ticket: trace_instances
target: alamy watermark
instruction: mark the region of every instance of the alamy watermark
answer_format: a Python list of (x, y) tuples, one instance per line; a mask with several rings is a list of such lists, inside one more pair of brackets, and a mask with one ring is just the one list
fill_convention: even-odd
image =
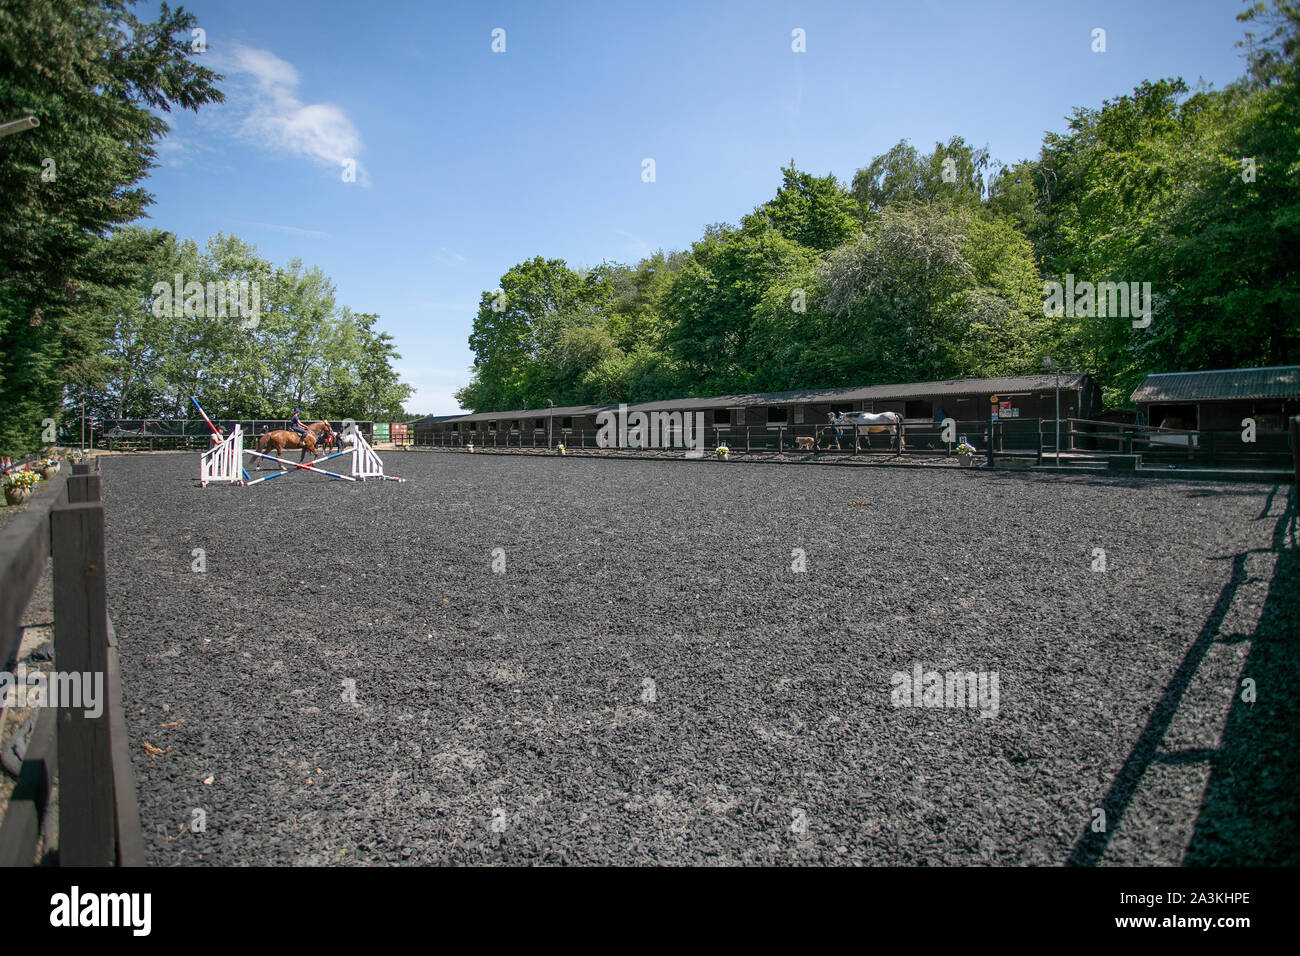
[(626, 404), (620, 404), (617, 411), (603, 411), (597, 414), (596, 423), (599, 429), (596, 439), (597, 447), (604, 448), (670, 449), (679, 448), (688, 449), (686, 457), (699, 459), (704, 453), (704, 412), (696, 412), (628, 412)]
[(1130, 318), (1134, 328), (1147, 328), (1151, 323), (1153, 304), (1152, 284), (1148, 282), (1076, 282), (1073, 274), (1066, 274), (1064, 284), (1052, 280), (1044, 281), (1044, 316), (1051, 318), (1070, 317), (1117, 317)]
[(916, 663), (911, 672), (895, 671), (891, 678), (891, 700), (894, 707), (941, 708), (961, 708), (978, 710), (981, 718), (996, 717), (999, 707), (999, 672), (949, 671), (926, 670), (923, 664)]
[(45, 707), (82, 708), (85, 717), (93, 719), (101, 716), (104, 709), (103, 672), (49, 672), (27, 669), (26, 665), (19, 663), (16, 672), (0, 671), (0, 695), (6, 708)]
[(222, 318), (230, 317), (243, 319), (241, 327), (247, 329), (256, 328), (261, 314), (261, 294), (259, 282), (246, 280), (233, 281), (185, 282), (182, 274), (177, 273), (173, 282), (163, 281), (154, 284), (151, 291), (153, 297), (152, 312), (155, 316), (166, 318), (193, 317)]

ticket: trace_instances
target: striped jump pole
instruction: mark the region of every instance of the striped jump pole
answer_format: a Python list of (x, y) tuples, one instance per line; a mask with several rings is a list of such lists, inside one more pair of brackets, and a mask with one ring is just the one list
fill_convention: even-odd
[[(342, 480), (355, 481), (353, 477), (332, 472), (307, 464), (297, 463), (248, 449), (244, 449), (245, 453), (286, 465), (293, 469), (309, 470)], [(246, 484), (250, 485), (281, 476), (287, 472), (279, 472), (248, 481)], [(350, 452), (338, 452), (317, 460), (323, 462)]]
[[(206, 423), (208, 424), (214, 435), (220, 437), (220, 432), (211, 421), (199, 404), (194, 396), (190, 398)], [(243, 469), (241, 464), (241, 470), (247, 483), (251, 477), (246, 469)]]

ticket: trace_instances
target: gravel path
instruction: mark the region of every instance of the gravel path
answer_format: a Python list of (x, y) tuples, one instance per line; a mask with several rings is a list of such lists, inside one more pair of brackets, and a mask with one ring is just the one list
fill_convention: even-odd
[[(109, 541), (109, 601), (122, 645), (124, 695), (151, 864), (712, 863), (980, 864), (1181, 863), (1200, 834), (1217, 834), (1209, 862), (1255, 862), (1252, 827), (1220, 825), (1201, 808), (1214, 762), (1253, 645), (1296, 623), (1274, 577), (1287, 488), (905, 469), (745, 468), (726, 463), (387, 453), (388, 470), (410, 481), (350, 485), (303, 472), (250, 488), (198, 487), (195, 455), (151, 455), (103, 462)], [(896, 674), (931, 671), (997, 673), (997, 708), (894, 706)], [(1107, 810), (1107, 830), (1085, 837), (1098, 807)], [(196, 547), (205, 550), (206, 572), (191, 571)]]

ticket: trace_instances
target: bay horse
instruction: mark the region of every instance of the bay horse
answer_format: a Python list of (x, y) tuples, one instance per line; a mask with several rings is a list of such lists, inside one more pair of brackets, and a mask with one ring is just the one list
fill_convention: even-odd
[[(316, 421), (306, 427), (306, 434), (301, 440), (295, 432), (285, 429), (274, 430), (257, 436), (255, 444), (256, 451), (282, 458), (286, 449), (301, 448), (300, 463), (304, 461), (309, 450), (315, 459), (318, 439), (323, 434), (333, 437), (334, 433), (328, 421)], [(258, 458), (257, 470), (261, 470), (261, 463), (264, 459)], [(281, 464), (280, 471), (286, 471), (285, 467)]]
[(844, 424), (863, 426), (866, 434), (867, 448), (871, 447), (870, 434), (875, 433), (884, 433), (892, 436), (897, 430), (899, 435), (900, 453), (905, 450), (905, 440), (900, 427), (904, 419), (899, 413), (887, 411), (879, 413), (855, 412), (844, 413)]

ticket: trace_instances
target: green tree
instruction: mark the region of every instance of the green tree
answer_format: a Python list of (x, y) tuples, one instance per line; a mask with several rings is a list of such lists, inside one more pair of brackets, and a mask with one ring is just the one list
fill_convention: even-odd
[(968, 207), (979, 206), (985, 193), (985, 175), (991, 162), (987, 149), (976, 149), (968, 145), (961, 136), (953, 136), (947, 144), (937, 143), (930, 154), (923, 156), (904, 139), (857, 171), (852, 182), (851, 193), (859, 207), (859, 214), (865, 220), (892, 205), (920, 202), (949, 202)]
[(817, 252), (785, 238), (775, 231), (738, 230), (728, 226), (709, 226), (704, 238), (693, 245), (689, 261), (675, 274), (665, 290), (662, 305), (672, 324), (664, 341), (674, 361), (683, 370), (694, 394), (713, 394), (746, 390), (767, 360), (756, 337), (756, 310), (769, 287), (815, 259)]
[[(103, 382), (110, 367), (100, 348), (109, 332), (107, 317), (97, 308), (114, 273), (130, 273), (132, 264), (113, 264), (99, 246), (113, 229), (137, 219), (152, 199), (139, 184), (155, 159), (155, 146), (168, 128), (162, 115), (175, 106), (193, 110), (223, 97), (214, 84), (220, 77), (190, 60), (190, 29), (197, 23), (191, 14), (163, 6), (157, 21), (143, 21), (119, 0), (8, 0), (0, 6), (0, 118), (36, 115), (41, 126), (0, 140), (0, 448), (7, 454), (22, 453), (38, 444), (41, 419), (57, 414), (66, 377), (88, 386)], [(114, 249), (130, 256), (142, 250), (124, 243)]]
[(790, 165), (782, 168), (783, 182), (775, 198), (759, 207), (741, 222), (746, 231), (760, 233), (770, 228), (793, 242), (821, 251), (829, 250), (850, 239), (859, 230), (854, 200), (832, 175), (817, 177), (797, 169), (792, 159)]

